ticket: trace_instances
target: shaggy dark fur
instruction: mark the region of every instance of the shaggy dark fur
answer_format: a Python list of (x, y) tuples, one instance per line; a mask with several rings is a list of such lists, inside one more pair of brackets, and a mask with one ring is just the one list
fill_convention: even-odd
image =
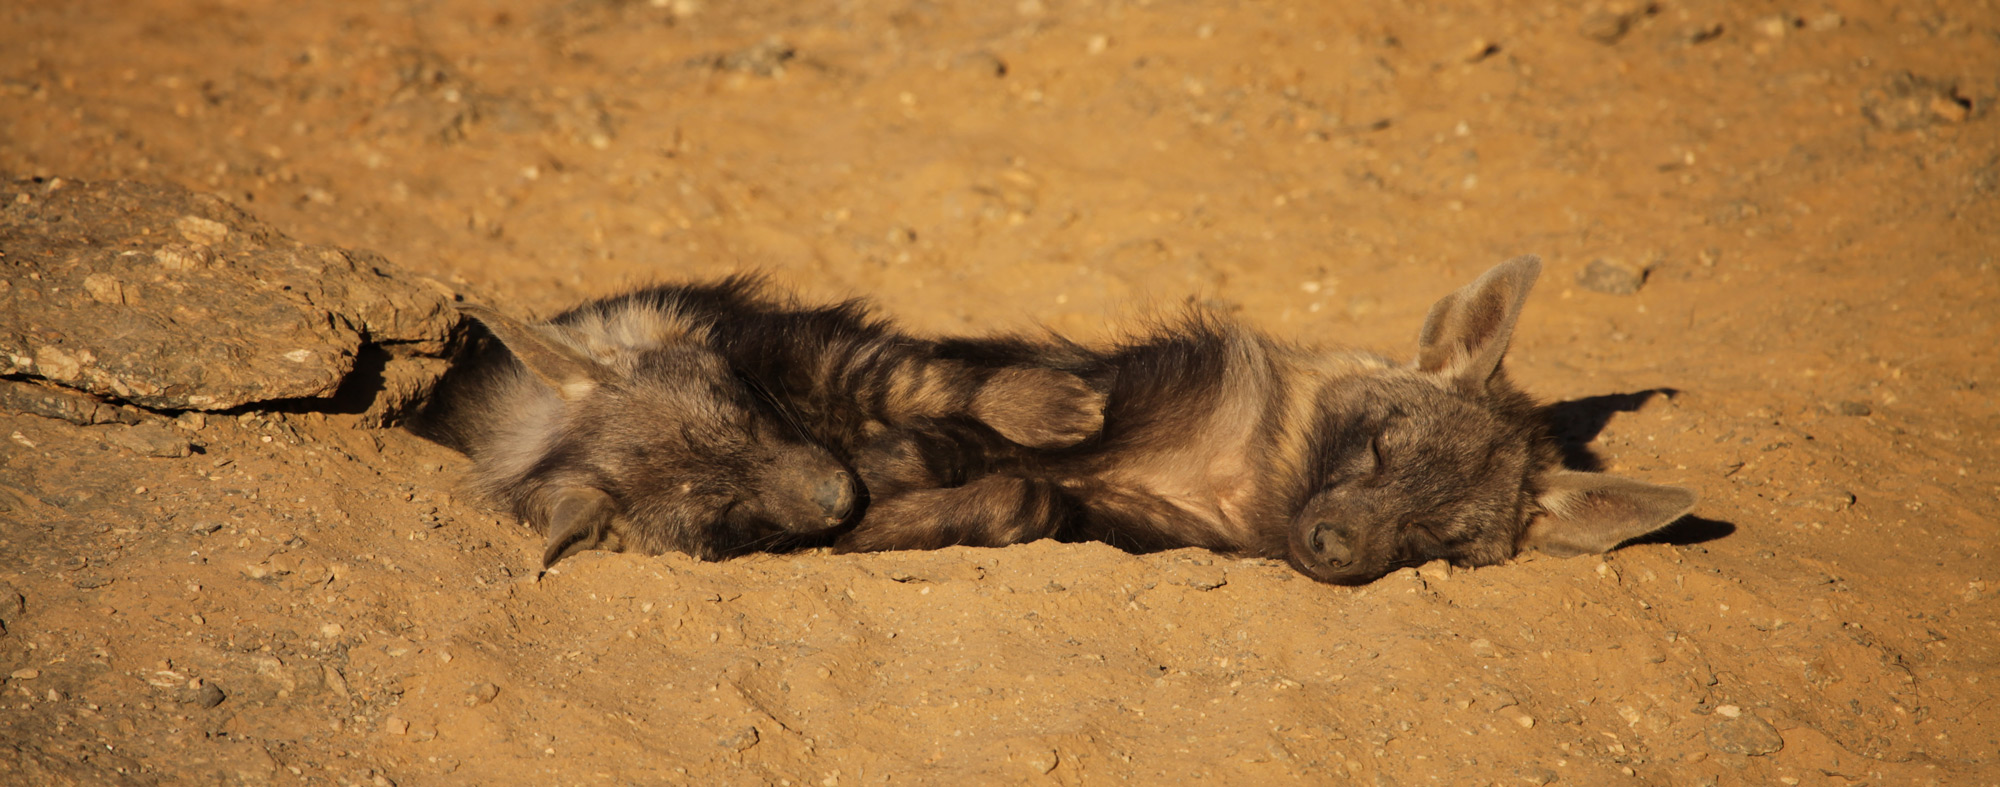
[(849, 551), (1008, 544), (1048, 537), (1104, 541), (1135, 552), (1193, 547), (1285, 559), (1308, 576), (1330, 583), (1362, 584), (1399, 568), (1442, 558), (1467, 567), (1499, 563), (1528, 547), (1559, 554), (1601, 552), (1678, 519), (1696, 502), (1688, 490), (1565, 470), (1540, 408), (1507, 380), (1501, 364), (1516, 318), (1540, 269), (1539, 259), (1527, 256), (1502, 264), (1435, 305), (1421, 331), (1416, 360), (1403, 366), (1371, 354), (1298, 347), (1201, 313), (1145, 337), (1100, 351), (1054, 341), (995, 339), (945, 343), (940, 353), (973, 365), (1066, 369), (1107, 394), (1102, 433), (1068, 449), (1027, 453), (975, 432), (921, 428), (884, 435), (860, 460), (877, 498), (866, 518), (837, 544)]
[(707, 559), (824, 540), (864, 508), (865, 492), (852, 473), (853, 453), (887, 432), (963, 433), (985, 445), (1060, 449), (1094, 434), (1101, 422), (1102, 396), (1073, 376), (1045, 368), (996, 366), (941, 356), (933, 343), (900, 334), (856, 302), (806, 308), (746, 277), (716, 283), (654, 287), (585, 304), (545, 323), (527, 324), (482, 307), (462, 307), (486, 329), (471, 340), (411, 429), (470, 456), (472, 485), (546, 535), (545, 566), (582, 549), (678, 550)]

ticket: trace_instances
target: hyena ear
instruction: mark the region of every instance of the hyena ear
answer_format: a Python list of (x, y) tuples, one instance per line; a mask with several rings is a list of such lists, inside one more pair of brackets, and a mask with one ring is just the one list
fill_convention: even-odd
[(587, 487), (566, 487), (551, 493), (542, 510), (549, 520), (545, 523), (546, 541), (541, 563), (545, 570), (558, 562), (579, 552), (595, 549), (617, 550), (621, 543), (611, 525), (616, 513), (616, 505), (605, 492)]
[(555, 341), (538, 329), (486, 307), (467, 304), (456, 307), (461, 313), (479, 321), (518, 359), (539, 379), (552, 388), (566, 401), (574, 401), (589, 394), (605, 381), (605, 373), (601, 366), (567, 346)]
[(1459, 385), (1483, 387), (1497, 369), (1505, 353), (1520, 310), (1542, 267), (1539, 257), (1527, 254), (1496, 266), (1470, 284), (1438, 301), (1429, 313), (1421, 331), (1416, 369), (1439, 375)]
[(1530, 524), (1520, 542), (1520, 548), (1532, 548), (1558, 557), (1607, 552), (1622, 542), (1656, 531), (1685, 515), (1696, 504), (1696, 494), (1684, 488), (1649, 484), (1599, 473), (1556, 471), (1543, 477), (1544, 490), (1537, 502), (1542, 511)]

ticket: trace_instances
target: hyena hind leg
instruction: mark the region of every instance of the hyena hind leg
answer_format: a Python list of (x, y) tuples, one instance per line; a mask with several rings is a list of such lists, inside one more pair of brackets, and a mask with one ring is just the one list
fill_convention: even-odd
[(1061, 491), (1052, 484), (1010, 475), (983, 475), (959, 487), (920, 489), (873, 500), (859, 524), (836, 541), (837, 552), (937, 549), (952, 546), (996, 547), (1048, 538), (1060, 532), (1069, 507)]
[(1058, 449), (1075, 445), (1101, 432), (1106, 397), (1077, 376), (1057, 370), (1032, 367), (1012, 367), (997, 372), (982, 385), (971, 406), (971, 414), (1012, 442), (1035, 449)]

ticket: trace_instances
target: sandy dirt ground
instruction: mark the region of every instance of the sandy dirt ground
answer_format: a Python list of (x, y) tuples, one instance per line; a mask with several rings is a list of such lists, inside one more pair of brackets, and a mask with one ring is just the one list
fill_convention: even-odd
[(1283, 336), (1408, 354), (1428, 304), (1502, 258), (1539, 252), (1548, 266), (1514, 337), (1513, 374), (1545, 400), (1577, 402), (1608, 470), (1702, 493), (1694, 520), (1604, 558), (1533, 558), (1468, 572), (1433, 563), (1357, 589), (1317, 585), (1281, 564), (1189, 550), (1139, 556), (1088, 543), (844, 556), (812, 552), (713, 562), (591, 553), (534, 582), (538, 539), (462, 491), (456, 453), (344, 412), (248, 409), (173, 422), (195, 453), (153, 458), (102, 426), (0, 413), (0, 783), (588, 784), (1157, 783), (1968, 785), (2000, 783), (2000, 444), (2000, 118), (2000, 11), (1991, 0), (1736, 2), (1019, 2), (623, 0), (358, 2), (10, 0), (0, 13), (0, 198), (30, 201), (57, 179), (142, 179), (215, 193), (303, 242), (371, 250), (473, 297), (538, 315), (637, 283), (757, 269), (813, 298), (871, 297), (915, 331), (936, 334), (1045, 326), (1092, 339), (1194, 298)]

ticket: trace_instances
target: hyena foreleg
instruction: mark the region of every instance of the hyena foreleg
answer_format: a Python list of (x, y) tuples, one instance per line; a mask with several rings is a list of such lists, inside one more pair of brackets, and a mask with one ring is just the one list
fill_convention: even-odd
[(955, 487), (918, 489), (874, 500), (859, 526), (841, 536), (834, 545), (838, 552), (855, 552), (942, 548), (952, 546), (998, 547), (1058, 536), (1065, 528), (1074, 507), (1063, 490), (1053, 482), (1003, 474), (987, 474)]

